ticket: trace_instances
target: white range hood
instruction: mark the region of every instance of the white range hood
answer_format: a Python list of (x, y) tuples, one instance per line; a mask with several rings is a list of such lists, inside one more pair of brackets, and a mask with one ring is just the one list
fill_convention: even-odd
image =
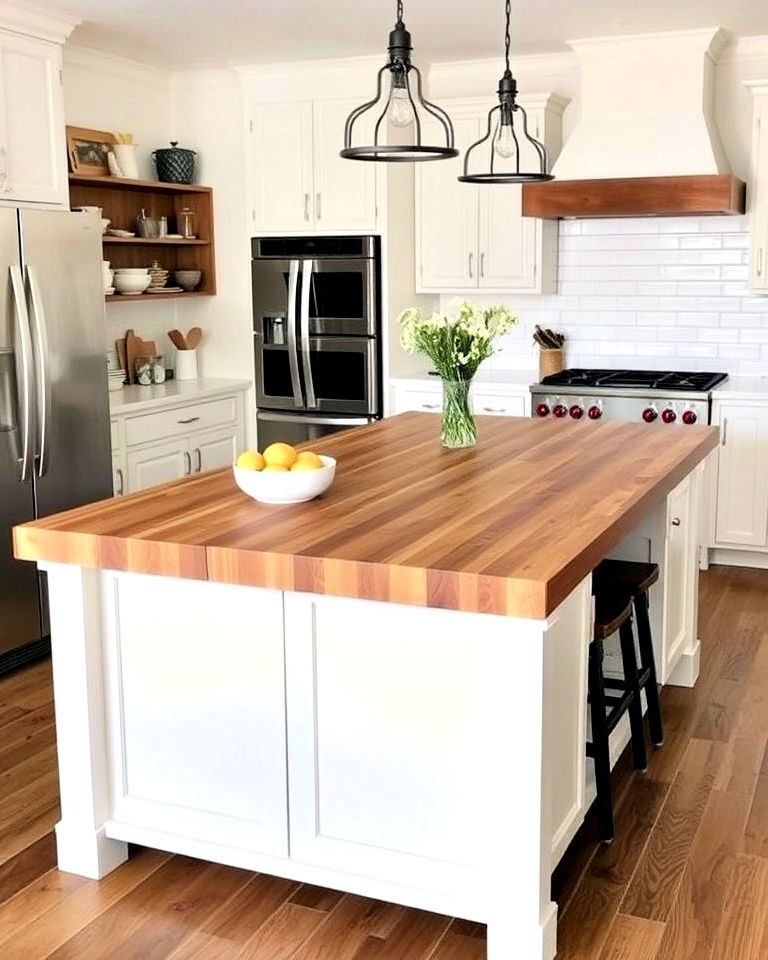
[[(683, 213), (730, 213), (743, 211), (743, 186), (730, 175), (729, 165), (714, 119), (714, 67), (726, 38), (720, 28), (580, 40), (569, 42), (581, 63), (581, 117), (553, 167), (555, 182), (525, 187), (527, 196), (556, 206), (530, 215), (547, 216), (623, 216)], [(584, 201), (584, 185), (587, 180), (591, 200)], [(558, 197), (569, 203), (558, 208)], [(679, 209), (674, 197), (680, 195)]]

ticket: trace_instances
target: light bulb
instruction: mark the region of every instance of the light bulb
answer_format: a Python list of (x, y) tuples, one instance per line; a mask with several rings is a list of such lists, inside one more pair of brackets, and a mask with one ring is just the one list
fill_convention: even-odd
[(394, 77), (393, 80), (388, 116), (389, 121), (396, 127), (407, 127), (413, 123), (413, 109), (407, 89), (404, 85), (399, 85)]
[(497, 154), (501, 157), (507, 159), (516, 155), (517, 148), (511, 123), (502, 123), (499, 127), (494, 147)]

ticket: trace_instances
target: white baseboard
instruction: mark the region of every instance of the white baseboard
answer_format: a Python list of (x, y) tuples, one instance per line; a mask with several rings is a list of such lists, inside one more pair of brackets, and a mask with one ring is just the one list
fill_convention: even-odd
[(701, 648), (700, 641), (697, 640), (693, 650), (684, 652), (681, 656), (668, 678), (667, 685), (680, 686), (690, 688), (694, 687), (698, 679), (700, 667), (700, 660)]
[(97, 880), (104, 877), (128, 859), (128, 843), (106, 837), (103, 829), (98, 831), (84, 831), (78, 828), (72, 829), (64, 820), (55, 825), (58, 870)]

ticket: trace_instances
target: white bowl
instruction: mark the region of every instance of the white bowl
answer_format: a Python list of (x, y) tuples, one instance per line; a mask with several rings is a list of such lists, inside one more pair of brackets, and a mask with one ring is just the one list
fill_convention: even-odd
[(130, 276), (148, 275), (148, 268), (115, 268), (115, 274)]
[(334, 481), (336, 469), (336, 460), (330, 457), (319, 455), (324, 467), (315, 470), (278, 472), (266, 472), (241, 469), (233, 465), (234, 478), (239, 488), (250, 497), (262, 503), (271, 504), (292, 504), (305, 502), (315, 498), (326, 491)]
[(139, 275), (122, 274), (116, 273), (114, 280), (114, 286), (119, 293), (126, 294), (139, 294), (144, 292), (149, 286), (151, 282), (151, 278), (147, 274)]

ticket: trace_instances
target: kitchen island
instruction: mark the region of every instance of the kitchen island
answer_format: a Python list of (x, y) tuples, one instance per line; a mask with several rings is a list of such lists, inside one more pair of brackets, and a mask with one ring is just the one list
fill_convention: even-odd
[(551, 960), (556, 950), (556, 905), (550, 901), (550, 871), (581, 823), (590, 798), (586, 757), (586, 666), (592, 614), (590, 571), (607, 555), (655, 560), (662, 570), (651, 606), (661, 681), (692, 685), (699, 669), (696, 618), (698, 487), (702, 461), (718, 442), (716, 429), (479, 418), (480, 443), (471, 450), (447, 451), (439, 446), (437, 416), (413, 413), (324, 439), (316, 448), (338, 459), (337, 481), (325, 497), (307, 504), (278, 507), (256, 504), (238, 490), (229, 471), (217, 471), (20, 526), (14, 530), (16, 557), (39, 562), (49, 580), (62, 811), (56, 834), (60, 869), (100, 878), (123, 862), (132, 842), (487, 923), (489, 960)]

